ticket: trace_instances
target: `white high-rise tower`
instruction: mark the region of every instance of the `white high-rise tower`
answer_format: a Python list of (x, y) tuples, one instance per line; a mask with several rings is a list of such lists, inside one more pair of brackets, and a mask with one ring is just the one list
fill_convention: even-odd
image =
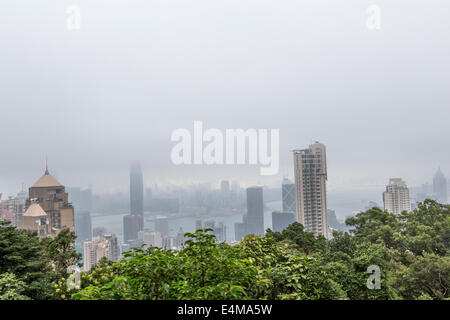
[(314, 233), (314, 235), (322, 235), (329, 239), (329, 234), (327, 216), (327, 204), (326, 185), (327, 175), (326, 152), (325, 145), (317, 142), (310, 145), (308, 149), (298, 150), (293, 150), (294, 158), (295, 187), (296, 209), (296, 220), (304, 226), (305, 231)]
[(383, 194), (384, 210), (395, 214), (399, 214), (404, 211), (411, 211), (411, 206), (409, 190), (406, 184), (402, 179), (398, 178), (393, 178), (389, 180), (389, 184), (386, 186), (386, 190)]

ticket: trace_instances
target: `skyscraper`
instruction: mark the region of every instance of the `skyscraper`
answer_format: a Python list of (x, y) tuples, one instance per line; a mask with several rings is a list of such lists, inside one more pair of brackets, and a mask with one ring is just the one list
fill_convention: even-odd
[(123, 218), (123, 229), (124, 227), (123, 239), (125, 243), (130, 243), (138, 241), (138, 232), (144, 230), (143, 205), (143, 180), (141, 168), (139, 162), (134, 162), (130, 167), (130, 215), (125, 215)]
[(157, 216), (155, 220), (155, 231), (160, 233), (162, 238), (169, 236), (168, 217), (166, 216)]
[(409, 190), (405, 182), (400, 178), (391, 178), (388, 185), (386, 186), (386, 190), (383, 194), (384, 210), (395, 214), (399, 214), (404, 211), (411, 211), (411, 206)]
[(433, 191), (434, 197), (438, 202), (442, 204), (446, 204), (448, 203), (447, 192), (447, 180), (442, 172), (439, 167), (438, 170), (434, 176), (433, 181)]
[(327, 202), (326, 185), (327, 175), (326, 152), (325, 145), (317, 142), (310, 145), (308, 149), (298, 150), (293, 150), (294, 160), (295, 184), (296, 212), (296, 220), (304, 226), (306, 232), (311, 232), (316, 236), (321, 235), (329, 239), (328, 229), (327, 212)]
[(143, 217), (138, 215), (125, 215), (123, 218), (123, 239), (124, 243), (132, 243), (138, 240), (138, 232), (142, 230), (143, 230)]
[(136, 162), (131, 165), (130, 170), (130, 215), (136, 215), (143, 216), (143, 178), (141, 168), (139, 162)]
[(282, 208), (283, 212), (294, 212), (294, 214), (296, 210), (295, 195), (295, 184), (288, 179), (284, 177), (282, 184)]
[(77, 237), (76, 239), (76, 243), (78, 244), (82, 244), (83, 242), (92, 240), (92, 229), (91, 216), (89, 211), (82, 211), (76, 210), (75, 213), (75, 232)]
[(250, 187), (246, 189), (247, 193), (247, 197), (246, 234), (264, 235), (264, 214), (263, 191), (263, 187)]
[(138, 232), (138, 235), (139, 243), (149, 247), (151, 246), (156, 247), (162, 247), (162, 238), (160, 233), (158, 232), (151, 231), (147, 230), (143, 230)]
[(100, 237), (95, 237), (90, 241), (85, 241), (83, 244), (83, 263), (84, 271), (88, 271), (104, 257), (113, 262), (118, 260), (119, 256), (119, 246), (116, 235), (112, 233), (107, 233)]
[(295, 222), (295, 213), (293, 212), (285, 212), (276, 211), (272, 212), (272, 231), (276, 232), (280, 232), (287, 228), (288, 226), (294, 222)]
[(228, 195), (230, 191), (230, 187), (229, 182), (228, 180), (222, 180), (221, 183), (221, 191), (222, 195)]
[(49, 223), (47, 233), (50, 235), (55, 235), (64, 228), (68, 228), (70, 231), (74, 231), (74, 209), (68, 201), (68, 193), (65, 192), (65, 187), (58, 182), (54, 177), (49, 174), (48, 168), (46, 168), (44, 175), (36, 181), (36, 182), (33, 186), (29, 188), (29, 199), (26, 205), (30, 205), (33, 201), (39, 204), (44, 211), (46, 212)]
[(235, 234), (235, 239), (236, 241), (240, 241), (246, 236), (246, 232), (245, 228), (246, 226), (245, 222), (237, 222), (234, 224)]

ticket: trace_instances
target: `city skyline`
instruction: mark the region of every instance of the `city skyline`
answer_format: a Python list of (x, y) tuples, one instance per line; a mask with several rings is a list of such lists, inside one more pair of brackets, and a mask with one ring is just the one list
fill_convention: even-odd
[[(450, 97), (447, 88), (450, 75), (445, 68), (450, 51), (446, 12), (436, 2), (411, 5), (407, 0), (386, 9), (387, 16), (382, 28), (377, 33), (367, 29), (365, 7), (360, 1), (350, 0), (345, 7), (330, 1), (310, 2), (307, 11), (301, 1), (273, 8), (270, 1), (263, 1), (256, 10), (263, 18), (249, 18), (240, 14), (229, 1), (208, 9), (206, 15), (202, 4), (175, 0), (171, 6), (154, 7), (150, 2), (132, 6), (120, 0), (106, 12), (94, 3), (83, 3), (83, 12), (90, 15), (80, 30), (68, 31), (64, 21), (65, 8), (62, 3), (36, 15), (36, 4), (30, 1), (21, 8), (19, 20), (14, 4), (5, 3), (0, 13), (6, 32), (10, 34), (1, 44), (5, 57), (2, 63), (1, 127), (2, 147), (6, 151), (0, 165), (0, 190), (8, 195), (19, 191), (22, 182), (29, 186), (41, 169), (44, 158), (48, 155), (54, 176), (71, 186), (86, 186), (92, 183), (97, 192), (108, 192), (126, 188), (128, 164), (134, 159), (139, 159), (145, 172), (144, 180), (178, 183), (188, 180), (208, 181), (240, 178), (245, 185), (258, 184), (275, 185), (291, 162), (290, 150), (310, 144), (314, 140), (322, 141), (328, 146), (329, 172), (328, 188), (363, 188), (366, 184), (383, 186), (389, 177), (401, 176), (411, 185), (419, 185), (428, 179), (440, 164), (445, 175), (450, 177), (450, 151), (447, 146)], [(276, 177), (257, 177), (259, 167), (177, 167), (170, 162), (171, 134), (176, 128), (191, 128), (193, 120), (201, 120), (207, 128), (280, 128), (280, 175)], [(52, 141), (51, 145), (29, 140), (38, 131), (41, 141)], [(252, 10), (250, 1), (240, 1), (241, 10)], [(231, 19), (222, 19), (223, 9), (228, 11)], [(66, 147), (71, 152), (61, 152), (54, 145)], [(120, 29), (108, 21), (122, 21)], [(26, 22), (27, 28), (18, 28), (17, 23)], [(313, 18), (318, 11), (323, 19)], [(24, 62), (34, 68), (23, 68)]]

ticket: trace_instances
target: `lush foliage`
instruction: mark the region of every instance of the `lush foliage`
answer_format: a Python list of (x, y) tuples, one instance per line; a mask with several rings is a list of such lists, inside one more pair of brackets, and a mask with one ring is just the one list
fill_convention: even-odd
[[(50, 285), (53, 281), (57, 281), (66, 270), (64, 269), (66, 265), (75, 264), (81, 259), (74, 250), (73, 241), (75, 237), (74, 233), (67, 230), (62, 230), (56, 237), (52, 238), (39, 239), (36, 233), (24, 230), (19, 230), (5, 222), (0, 222), (0, 278), (3, 283), (10, 282), (9, 286), (5, 285), (0, 288), (0, 299), (6, 298), (3, 292), (25, 299), (51, 299), (55, 297), (55, 291)], [(61, 257), (58, 253), (62, 253)]]
[[(125, 258), (116, 262), (103, 260), (88, 272), (81, 272), (81, 286), (77, 289), (67, 288), (66, 266), (78, 263), (79, 257), (73, 250), (73, 234), (67, 231), (52, 239), (39, 240), (36, 235), (6, 226), (0, 227), (0, 298), (13, 299), (92, 299), (312, 299), (449, 299), (450, 273), (450, 206), (427, 200), (414, 211), (393, 215), (376, 208), (360, 213), (345, 222), (354, 229), (350, 233), (334, 232), (333, 239), (327, 240), (304, 231), (302, 224), (294, 223), (282, 232), (268, 230), (264, 237), (250, 235), (237, 245), (218, 244), (215, 238), (206, 230), (188, 233), (185, 248), (179, 251), (156, 248), (136, 248), (124, 254)], [(373, 266), (380, 271), (379, 287), (369, 288), (370, 270)]]

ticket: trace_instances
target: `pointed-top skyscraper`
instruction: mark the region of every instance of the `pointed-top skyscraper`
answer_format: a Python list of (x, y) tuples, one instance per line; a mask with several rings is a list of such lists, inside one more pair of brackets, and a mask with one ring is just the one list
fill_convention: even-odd
[(130, 214), (123, 217), (123, 229), (124, 227), (123, 237), (124, 243), (132, 243), (138, 239), (138, 232), (143, 230), (144, 226), (143, 215), (143, 180), (141, 167), (139, 162), (134, 162), (130, 167)]
[(130, 168), (130, 215), (136, 215), (143, 216), (143, 179), (141, 167), (139, 162), (134, 162)]
[(434, 197), (439, 203), (443, 204), (447, 204), (448, 200), (447, 193), (447, 180), (446, 178), (439, 167), (437, 172), (435, 174), (433, 180), (433, 189)]

